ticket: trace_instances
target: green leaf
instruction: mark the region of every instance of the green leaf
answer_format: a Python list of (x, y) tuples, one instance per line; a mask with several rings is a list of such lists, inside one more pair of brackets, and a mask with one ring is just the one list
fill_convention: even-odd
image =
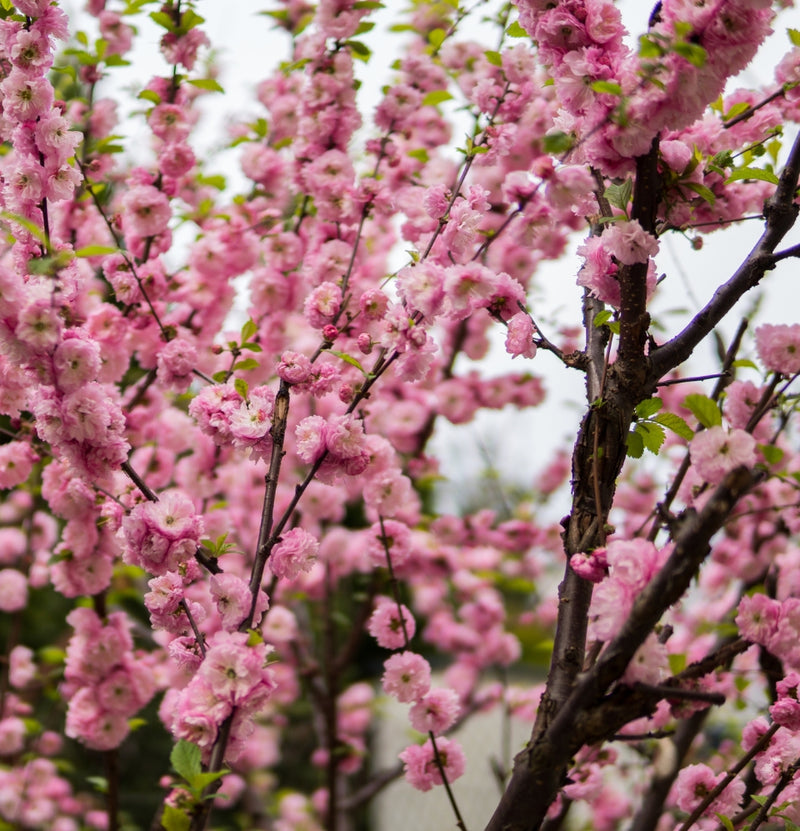
[(256, 359), (252, 358), (246, 358), (236, 362), (233, 367), (234, 370), (239, 370), (248, 371), (253, 370), (259, 368), (260, 364)]
[(175, 27), (172, 17), (167, 13), (159, 11), (150, 13), (149, 17), (158, 25), (170, 31), (174, 31)]
[(787, 34), (793, 46), (800, 46), (800, 30), (795, 29), (791, 28), (787, 28)]
[(40, 242), (46, 245), (46, 238), (42, 229), (25, 217), (9, 211), (0, 211), (0, 218), (6, 219), (15, 223), (21, 226), (26, 230)]
[(694, 437), (694, 432), (681, 416), (668, 412), (664, 412), (655, 416), (653, 420), (670, 430), (685, 440), (689, 441)]
[(239, 345), (241, 349), (259, 353), (263, 351), (261, 345), (257, 343), (249, 341), (246, 341)]
[(656, 423), (650, 422), (640, 422), (636, 427), (636, 433), (641, 436), (644, 447), (657, 456), (665, 440), (665, 429)]
[(165, 831), (189, 831), (191, 824), (190, 817), (183, 811), (172, 805), (165, 804), (161, 819), (161, 823)]
[(421, 103), (422, 106), (435, 106), (445, 101), (453, 99), (453, 95), (447, 90), (433, 90), (425, 95)]
[(638, 418), (643, 419), (647, 419), (659, 412), (663, 404), (662, 399), (655, 397), (639, 402), (639, 404), (635, 407), (635, 413)]
[(632, 179), (628, 178), (622, 184), (612, 184), (607, 187), (605, 193), (605, 197), (611, 205), (627, 213), (628, 205), (630, 201), (633, 189), (633, 184)]
[(444, 41), (447, 33), (441, 28), (434, 28), (428, 35), (428, 42), (434, 50), (438, 50)]
[(113, 246), (89, 245), (75, 251), (75, 255), (80, 258), (108, 255), (117, 253), (119, 249)]
[(492, 50), (488, 50), (483, 53), (487, 60), (491, 65), (499, 67), (502, 66), (502, 57), (500, 53)]
[(683, 653), (672, 653), (668, 655), (668, 659), (670, 670), (672, 675), (676, 675), (682, 671), (687, 665), (687, 656)]
[(368, 46), (359, 41), (349, 40), (347, 42), (352, 52), (354, 57), (367, 63), (372, 53)]
[(592, 83), (589, 88), (598, 93), (604, 93), (619, 96), (622, 94), (622, 88), (618, 83), (610, 81), (599, 80)]
[(704, 427), (708, 428), (722, 425), (722, 416), (718, 406), (714, 401), (707, 396), (699, 394), (688, 394), (684, 400), (684, 404), (692, 413)]
[(518, 21), (514, 21), (513, 23), (508, 26), (506, 30), (506, 34), (510, 37), (515, 38), (524, 38), (529, 36), (525, 29), (521, 25)]
[(636, 431), (631, 431), (628, 435), (627, 451), (626, 449), (627, 456), (638, 459), (643, 455), (644, 449), (644, 442), (640, 433)]
[(732, 367), (737, 368), (747, 368), (758, 369), (757, 365), (751, 360), (747, 359), (738, 359), (733, 362)]
[(224, 383), (228, 376), (228, 372), (225, 370), (220, 370), (212, 374), (212, 379), (217, 383)]
[(355, 367), (366, 376), (368, 374), (357, 359), (351, 356), (346, 353), (334, 350), (327, 350), (333, 355), (339, 358), (345, 362)]
[(764, 444), (758, 444), (757, 446), (763, 455), (766, 462), (771, 465), (777, 464), (784, 458), (784, 451), (780, 448), (774, 445)]
[(763, 169), (757, 168), (744, 167), (733, 170), (725, 181), (725, 184), (740, 180), (756, 180), (765, 181), (777, 185), (779, 181), (777, 177), (773, 172)]
[(749, 109), (750, 105), (746, 102), (739, 102), (733, 106), (724, 114), (723, 119), (727, 121), (732, 119)]
[(144, 89), (138, 94), (137, 99), (147, 100), (155, 105), (161, 104), (161, 97), (153, 90), (148, 89)]
[(595, 328), (599, 328), (607, 324), (611, 319), (613, 315), (612, 310), (604, 309), (596, 314), (593, 320), (593, 325)]
[(240, 337), (242, 342), (247, 342), (256, 334), (258, 330), (257, 326), (253, 320), (250, 317), (243, 325), (240, 332)]
[(559, 155), (564, 153), (571, 149), (573, 144), (573, 138), (562, 131), (546, 134), (543, 139), (543, 146), (546, 153), (554, 155)]
[(694, 182), (679, 182), (680, 185), (694, 192), (703, 199), (711, 206), (714, 206), (716, 199), (715, 194), (707, 186)]
[(108, 781), (105, 777), (99, 776), (90, 776), (85, 780), (94, 787), (97, 792), (104, 794), (108, 793)]
[(679, 43), (673, 45), (674, 51), (694, 66), (699, 68), (704, 66), (707, 60), (707, 53), (705, 49), (697, 44), (691, 43)]
[(181, 739), (173, 748), (170, 755), (170, 762), (174, 770), (184, 779), (189, 782), (196, 776), (202, 772), (201, 760), (202, 756), (200, 748), (187, 740)]
[(215, 79), (209, 78), (204, 78), (202, 79), (191, 79), (187, 82), (196, 88), (207, 91), (224, 93), (223, 87)]
[(724, 815), (717, 812), (715, 812), (715, 815), (719, 821), (727, 831), (735, 831), (735, 828), (731, 819)]
[(249, 390), (249, 386), (248, 382), (241, 378), (235, 378), (234, 381), (234, 387), (239, 395), (243, 400), (247, 400)]

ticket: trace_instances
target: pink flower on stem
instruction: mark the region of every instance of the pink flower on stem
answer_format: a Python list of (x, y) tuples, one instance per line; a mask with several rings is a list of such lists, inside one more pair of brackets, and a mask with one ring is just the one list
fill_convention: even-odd
[(521, 356), (531, 359), (535, 356), (537, 349), (533, 341), (534, 331), (533, 322), (529, 314), (520, 311), (508, 320), (507, 336), (505, 341), (506, 351), (514, 357)]
[(756, 442), (752, 435), (741, 429), (734, 429), (728, 432), (721, 426), (714, 426), (695, 435), (690, 444), (690, 458), (698, 473), (704, 480), (712, 484), (718, 484), (728, 472), (740, 466), (752, 467), (756, 461)]
[(406, 606), (401, 604), (399, 608), (394, 601), (384, 598), (378, 602), (375, 610), (369, 620), (367, 629), (370, 635), (375, 638), (380, 646), (387, 649), (397, 649), (405, 647), (414, 635), (416, 630), (415, 620)]
[(158, 502), (138, 504), (123, 520), (120, 534), (124, 549), (123, 555), (125, 562), (140, 566), (154, 575), (161, 575), (169, 571), (174, 571), (194, 554), (203, 532), (203, 519), (196, 513), (192, 500), (181, 491), (170, 491), (161, 495)]
[(796, 672), (790, 672), (786, 677), (777, 683), (778, 700), (770, 708), (770, 713), (775, 723), (795, 732), (800, 731), (800, 702), (798, 698), (798, 686), (800, 686), (800, 675)]
[(284, 534), (271, 553), (269, 561), (270, 568), (275, 576), (287, 579), (294, 579), (302, 572), (309, 572), (315, 563), (319, 549), (319, 543), (316, 538), (302, 528), (294, 528)]
[(431, 682), (431, 671), (429, 663), (421, 656), (409, 651), (393, 655), (387, 659), (384, 665), (385, 670), (382, 680), (383, 690), (403, 704), (419, 700), (429, 691)]
[(122, 206), (125, 228), (133, 235), (139, 237), (151, 237), (159, 235), (166, 230), (171, 214), (168, 198), (163, 192), (150, 185), (137, 185), (128, 190), (122, 200)]
[(447, 688), (437, 688), (433, 689), (411, 707), (409, 714), (410, 721), (415, 730), (424, 733), (432, 732), (437, 735), (442, 734), (452, 726), (460, 713), (461, 707), (458, 694), (454, 690)]
[(793, 375), (800, 371), (800, 324), (784, 325), (777, 325), (765, 324), (756, 329), (756, 345), (759, 357), (762, 362), (767, 369), (787, 375)]
[(610, 253), (622, 264), (629, 265), (647, 262), (649, 257), (655, 256), (659, 249), (659, 244), (656, 238), (646, 232), (636, 220), (614, 222), (604, 230), (600, 238), (605, 249)]
[[(430, 739), (424, 745), (411, 745), (398, 756), (404, 764), (404, 774), (410, 785), (421, 791), (428, 791), (435, 785), (443, 784), (443, 778), (435, 758), (436, 754)], [(449, 784), (464, 774), (466, 762), (462, 747), (454, 740), (438, 737), (436, 743), (440, 763)]]

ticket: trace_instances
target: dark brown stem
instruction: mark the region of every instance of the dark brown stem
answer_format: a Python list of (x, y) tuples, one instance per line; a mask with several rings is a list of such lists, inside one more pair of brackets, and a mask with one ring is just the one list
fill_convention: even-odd
[(115, 749), (104, 752), (106, 775), (106, 812), (108, 819), (107, 831), (117, 831), (119, 827), (119, 784), (118, 751)]

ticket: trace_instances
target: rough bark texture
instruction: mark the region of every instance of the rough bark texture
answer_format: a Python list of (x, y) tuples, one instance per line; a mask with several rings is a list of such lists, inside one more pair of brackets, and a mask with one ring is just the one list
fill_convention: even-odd
[[(572, 757), (582, 746), (607, 740), (625, 724), (653, 710), (661, 696), (616, 684), (632, 657), (668, 607), (683, 595), (710, 549), (710, 541), (742, 495), (759, 482), (757, 474), (742, 468), (730, 472), (700, 512), (686, 511), (675, 525), (674, 551), (662, 571), (639, 596), (629, 619), (593, 666), (584, 668), (588, 608), (591, 598), (591, 584), (578, 577), (567, 565), (559, 593), (559, 608), (553, 655), (547, 685), (529, 743), (516, 757), (511, 779), (486, 831), (536, 831), (564, 783)], [(646, 264), (620, 268), (621, 309), (617, 360), (610, 367), (598, 367), (599, 337), (592, 325), (591, 302), (586, 306), (587, 408), (574, 450), (572, 470), (573, 508), (563, 522), (565, 555), (591, 550), (605, 542), (606, 522), (626, 452), (627, 438), (636, 404), (652, 396), (659, 379), (684, 362), (744, 293), (755, 286), (782, 255), (774, 252), (797, 218), (798, 208), (793, 202), (800, 172), (800, 138), (796, 139), (775, 193), (765, 206), (766, 230), (746, 260), (683, 331), (661, 347), (647, 348), (649, 317), (646, 310)], [(637, 160), (632, 217), (653, 234), (659, 197), (657, 168), (658, 146), (655, 140), (649, 153)]]

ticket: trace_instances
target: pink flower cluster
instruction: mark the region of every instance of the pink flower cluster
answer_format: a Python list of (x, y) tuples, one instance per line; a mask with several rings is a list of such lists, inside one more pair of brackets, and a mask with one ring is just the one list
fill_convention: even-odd
[(67, 621), (75, 630), (68, 646), (62, 693), (69, 699), (65, 734), (96, 750), (108, 750), (119, 746), (129, 732), (129, 719), (145, 706), (155, 692), (152, 671), (143, 653), (134, 652), (129, 624), (123, 612), (113, 612), (104, 621), (91, 609), (80, 607), (68, 614)]
[(146, 502), (137, 504), (123, 520), (120, 534), (125, 562), (139, 566), (156, 576), (175, 571), (194, 555), (203, 533), (203, 518), (196, 513), (192, 500), (183, 492), (175, 490), (162, 493), (158, 502)]
[(227, 718), (232, 717), (231, 740), (228, 745), (227, 758), (234, 761), (244, 750), (246, 742), (255, 730), (255, 720), (265, 709), (276, 686), (276, 681), (272, 671), (267, 665), (272, 647), (262, 642), (250, 645), (248, 633), (219, 631), (209, 639), (199, 667), (185, 688), (167, 695), (162, 706), (162, 711), (175, 737), (187, 739), (197, 745), (207, 754), (215, 741), (220, 727)]

